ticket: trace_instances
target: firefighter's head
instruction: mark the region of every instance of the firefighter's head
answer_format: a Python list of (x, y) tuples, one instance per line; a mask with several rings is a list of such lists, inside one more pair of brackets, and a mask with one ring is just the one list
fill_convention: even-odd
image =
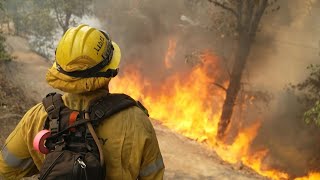
[[(59, 42), (55, 54), (55, 61), (52, 67), (47, 74), (47, 80), (49, 84), (55, 88), (68, 92), (83, 92), (95, 90), (101, 83), (106, 81), (109, 82), (110, 78), (114, 77), (118, 74), (118, 70), (121, 57), (121, 54), (119, 46), (111, 40), (110, 36), (104, 31), (85, 25), (78, 25), (80, 26), (68, 29)], [(69, 84), (68, 87), (63, 87), (58, 83)], [(86, 85), (80, 84), (86, 81)], [(80, 86), (86, 86), (84, 88)]]

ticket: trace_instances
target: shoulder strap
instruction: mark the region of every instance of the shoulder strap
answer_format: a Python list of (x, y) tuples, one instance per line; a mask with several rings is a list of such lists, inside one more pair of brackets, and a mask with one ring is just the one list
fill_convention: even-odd
[(51, 133), (54, 134), (60, 131), (59, 128), (59, 122), (60, 110), (65, 107), (64, 103), (62, 99), (62, 95), (57, 93), (50, 93), (44, 98), (43, 98), (42, 102), (45, 108), (45, 110), (48, 114), (48, 117), (49, 121), (46, 121), (45, 126), (46, 127), (50, 127)]
[(132, 106), (136, 106), (143, 110), (149, 117), (147, 109), (138, 101), (135, 101), (134, 99), (129, 96), (125, 94), (108, 94), (108, 95), (101, 98), (96, 101), (92, 102), (89, 107), (90, 116), (90, 120), (94, 123), (92, 124), (97, 124), (98, 122), (107, 118), (114, 114)]
[[(64, 129), (59, 130), (56, 134), (54, 134), (49, 138), (55, 138), (59, 136), (70, 129), (71, 128), (79, 126), (87, 123), (90, 122), (94, 125), (98, 125), (101, 121), (109, 117), (114, 114), (132, 106), (136, 106), (140, 108), (148, 117), (149, 115), (147, 109), (138, 101), (136, 101), (129, 96), (124, 94), (109, 94), (95, 101), (91, 102), (87, 111), (89, 114), (90, 119), (78, 119), (74, 124), (70, 125)], [(62, 104), (63, 102), (61, 98)], [(51, 128), (51, 123), (50, 126)]]

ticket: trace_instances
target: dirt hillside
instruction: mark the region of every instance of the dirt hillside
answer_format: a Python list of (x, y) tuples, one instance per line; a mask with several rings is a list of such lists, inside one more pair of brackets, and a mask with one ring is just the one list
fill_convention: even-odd
[[(45, 83), (45, 75), (47, 68), (51, 66), (51, 63), (42, 57), (31, 51), (25, 39), (18, 37), (8, 36), (7, 43), (11, 52), (15, 59), (10, 62), (0, 63), (0, 111), (3, 112), (0, 117), (1, 134), (0, 139), (0, 145), (2, 146), (6, 137), (15, 126), (26, 110), (36, 103), (40, 101), (44, 95), (54, 90)], [(158, 122), (154, 120), (153, 123), (156, 131), (166, 167), (165, 179), (178, 179), (189, 180), (193, 179), (224, 180), (253, 180), (266, 179), (245, 168), (240, 166), (230, 165), (223, 162), (213, 151), (209, 150), (203, 145), (175, 133), (163, 126)]]

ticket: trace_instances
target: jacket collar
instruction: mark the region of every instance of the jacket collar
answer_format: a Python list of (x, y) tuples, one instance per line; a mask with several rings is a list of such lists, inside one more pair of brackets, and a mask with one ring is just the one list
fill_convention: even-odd
[(84, 110), (85, 110), (90, 103), (92, 101), (108, 94), (109, 93), (107, 89), (98, 89), (98, 90), (82, 93), (77, 94), (73, 93), (65, 93), (63, 96), (63, 100), (66, 106), (71, 109), (79, 111)]

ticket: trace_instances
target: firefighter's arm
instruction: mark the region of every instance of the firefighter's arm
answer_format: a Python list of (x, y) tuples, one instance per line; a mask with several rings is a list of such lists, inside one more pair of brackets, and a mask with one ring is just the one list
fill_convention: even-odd
[(139, 175), (139, 180), (162, 180), (163, 178), (165, 168), (162, 156), (160, 150), (155, 132), (150, 122), (150, 136), (146, 139), (144, 149), (141, 165)]
[(37, 107), (34, 107), (27, 112), (13, 131), (6, 140), (4, 145), (1, 150), (0, 157), (0, 175), (8, 179), (21, 179), (21, 178), (32, 174), (32, 172), (37, 169), (34, 164), (29, 151), (30, 145), (28, 145), (29, 141), (29, 135), (33, 136), (30, 130), (34, 129), (30, 127), (32, 116), (33, 118)]

